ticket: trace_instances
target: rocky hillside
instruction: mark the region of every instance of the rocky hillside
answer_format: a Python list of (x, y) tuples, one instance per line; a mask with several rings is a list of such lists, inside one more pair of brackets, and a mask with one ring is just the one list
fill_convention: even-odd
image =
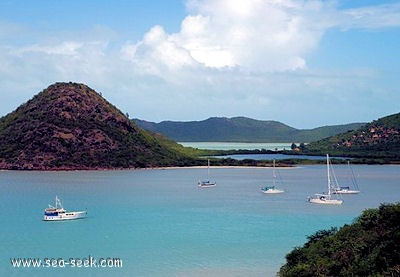
[(398, 113), (375, 120), (356, 130), (344, 133), (311, 143), (307, 146), (304, 152), (307, 153), (330, 153), (334, 155), (340, 155), (356, 157), (373, 158), (381, 158), (386, 160), (384, 161), (400, 161), (400, 113)]
[(160, 139), (143, 130), (133, 123), (115, 107), (108, 102), (98, 93), (84, 84), (70, 83), (57, 83), (50, 86), (19, 107), (13, 112), (0, 119), (0, 169), (21, 169), (44, 170), (79, 169), (145, 167), (175, 165), (188, 162), (187, 158), (170, 147), (171, 142), (164, 144), (165, 139)]

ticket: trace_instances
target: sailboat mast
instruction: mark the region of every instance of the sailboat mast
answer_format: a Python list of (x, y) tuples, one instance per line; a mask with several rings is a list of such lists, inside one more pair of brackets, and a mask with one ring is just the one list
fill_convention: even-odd
[(210, 167), (209, 169), (210, 165), (210, 161), (208, 158), (208, 165), (207, 169), (208, 173), (208, 179), (210, 175)]
[(329, 161), (329, 156), (327, 153), (326, 157), (327, 155), (327, 170), (328, 186), (328, 195), (331, 195), (331, 185), (330, 176)]
[(350, 161), (347, 161), (348, 164), (348, 168), (350, 172), (351, 176), (350, 175), (351, 181), (353, 184), (356, 190), (360, 190), (359, 189), (356, 177), (355, 176), (354, 172), (351, 166), (350, 165)]
[(275, 160), (273, 160), (273, 186), (277, 185), (276, 184), (276, 179), (275, 164)]

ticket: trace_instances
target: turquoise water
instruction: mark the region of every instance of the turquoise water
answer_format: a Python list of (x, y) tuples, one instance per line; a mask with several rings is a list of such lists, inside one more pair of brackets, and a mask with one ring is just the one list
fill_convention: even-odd
[[(274, 276), (285, 261), (285, 256), (292, 248), (304, 244), (307, 236), (318, 230), (350, 223), (365, 208), (377, 207), (381, 202), (396, 202), (400, 200), (400, 166), (353, 166), (362, 194), (344, 197), (344, 204), (340, 206), (320, 206), (306, 203), (307, 196), (325, 190), (326, 178), (325, 166), (320, 165), (278, 170), (282, 180), (281, 187), (288, 192), (278, 195), (265, 195), (260, 192), (260, 187), (272, 179), (272, 170), (268, 168), (211, 168), (211, 178), (218, 183), (215, 188), (197, 189), (197, 181), (208, 173), (205, 168), (109, 171), (62, 172), (20, 172), (0, 171), (0, 219), (1, 223), (0, 242), (0, 276), (71, 276), (197, 276)], [(90, 256), (96, 259), (111, 257), (122, 259), (123, 268), (58, 268), (13, 268), (9, 258), (86, 258)], [(43, 209), (52, 202), (56, 194), (63, 200), (65, 208), (72, 210), (88, 208), (88, 219), (62, 222), (42, 222)], [(347, 174), (347, 166), (336, 166), (334, 171), (344, 186)]]

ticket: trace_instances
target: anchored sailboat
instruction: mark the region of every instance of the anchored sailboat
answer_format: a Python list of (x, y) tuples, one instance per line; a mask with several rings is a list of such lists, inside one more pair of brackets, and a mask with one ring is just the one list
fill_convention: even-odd
[(263, 187), (261, 189), (263, 193), (268, 194), (275, 194), (282, 193), (285, 191), (277, 188), (276, 187), (277, 177), (275, 169), (275, 160), (273, 160), (273, 181), (272, 185)]
[(198, 187), (205, 188), (209, 187), (213, 187), (216, 186), (216, 182), (214, 182), (210, 181), (210, 160), (208, 159), (207, 171), (208, 175), (208, 176), (207, 180), (203, 180), (198, 182)]
[[(358, 194), (360, 191), (358, 186), (357, 179), (356, 179), (353, 171), (350, 165), (350, 163), (348, 160), (348, 167), (350, 174), (350, 180), (352, 184), (352, 188), (349, 186), (342, 186), (336, 187), (333, 189), (333, 193), (338, 194)], [(354, 190), (353, 188), (354, 186)]]
[[(343, 200), (336, 199), (332, 197), (333, 195), (333, 187), (332, 182), (334, 181), (337, 185), (337, 180), (333, 172), (332, 166), (329, 159), (329, 155), (328, 154), (326, 155), (327, 159), (327, 183), (328, 191), (327, 193), (317, 194), (316, 193), (314, 197), (309, 197), (308, 200), (310, 203), (321, 204), (339, 205), (342, 204)], [(338, 187), (338, 185), (335, 186)]]

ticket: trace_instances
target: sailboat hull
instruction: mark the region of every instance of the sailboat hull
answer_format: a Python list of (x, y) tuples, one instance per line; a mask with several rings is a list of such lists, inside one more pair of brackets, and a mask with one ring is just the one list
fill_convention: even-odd
[(215, 182), (205, 181), (199, 181), (198, 183), (198, 187), (203, 188), (213, 187), (217, 185), (216, 184)]
[(357, 194), (361, 191), (355, 190), (336, 190), (332, 193), (337, 194)]
[(212, 184), (210, 185), (198, 185), (199, 188), (209, 188), (217, 186), (215, 185), (217, 184)]
[(262, 190), (263, 193), (268, 194), (277, 194), (285, 192), (283, 190), (275, 189), (268, 189), (266, 190)]
[(307, 200), (311, 203), (318, 204), (335, 205), (341, 205), (343, 201), (342, 200), (334, 199), (328, 199), (314, 198), (310, 198)]

